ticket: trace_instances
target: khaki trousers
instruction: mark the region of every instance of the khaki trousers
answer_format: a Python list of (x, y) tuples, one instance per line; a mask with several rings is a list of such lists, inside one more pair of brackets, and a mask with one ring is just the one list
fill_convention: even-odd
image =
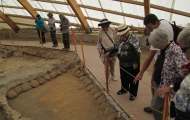
[[(115, 68), (116, 56), (115, 56), (111, 58), (109, 58), (108, 71), (108, 77), (109, 77), (111, 73), (111, 76), (115, 77)], [(107, 72), (106, 67), (106, 61), (103, 61), (105, 72), (105, 76)]]

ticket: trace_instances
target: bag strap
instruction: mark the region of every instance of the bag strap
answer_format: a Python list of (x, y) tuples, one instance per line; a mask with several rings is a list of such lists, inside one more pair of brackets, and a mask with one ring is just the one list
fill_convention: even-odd
[(110, 40), (113, 44), (114, 45), (115, 45), (110, 37), (107, 33), (107, 32), (104, 31), (109, 38)]

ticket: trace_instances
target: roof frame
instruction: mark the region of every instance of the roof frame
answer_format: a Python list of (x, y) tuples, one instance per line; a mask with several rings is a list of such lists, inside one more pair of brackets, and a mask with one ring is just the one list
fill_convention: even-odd
[(90, 33), (90, 31), (88, 23), (84, 16), (84, 15), (77, 3), (76, 0), (67, 0), (68, 3), (76, 15), (80, 22), (83, 28), (86, 32), (86, 33)]
[(150, 0), (144, 0), (144, 9), (145, 13), (144, 11), (145, 15), (145, 16), (149, 14), (150, 14)]
[(17, 32), (21, 29), (15, 24), (17, 23), (14, 22), (6, 15), (0, 10), (0, 16), (12, 29), (16, 32)]

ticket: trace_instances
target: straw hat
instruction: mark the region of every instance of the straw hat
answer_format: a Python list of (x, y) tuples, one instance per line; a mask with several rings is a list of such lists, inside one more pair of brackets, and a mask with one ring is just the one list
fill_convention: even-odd
[(109, 19), (102, 19), (98, 25), (98, 26), (107, 25), (105, 24), (110, 24), (111, 22), (107, 20)]
[(131, 28), (129, 27), (125, 24), (122, 24), (118, 26), (117, 36), (118, 35), (122, 35), (129, 31)]

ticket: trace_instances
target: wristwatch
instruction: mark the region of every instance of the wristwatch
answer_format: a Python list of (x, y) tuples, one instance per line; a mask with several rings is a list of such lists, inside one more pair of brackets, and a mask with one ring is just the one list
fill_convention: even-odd
[(172, 84), (168, 87), (173, 88), (174, 88), (174, 85)]

